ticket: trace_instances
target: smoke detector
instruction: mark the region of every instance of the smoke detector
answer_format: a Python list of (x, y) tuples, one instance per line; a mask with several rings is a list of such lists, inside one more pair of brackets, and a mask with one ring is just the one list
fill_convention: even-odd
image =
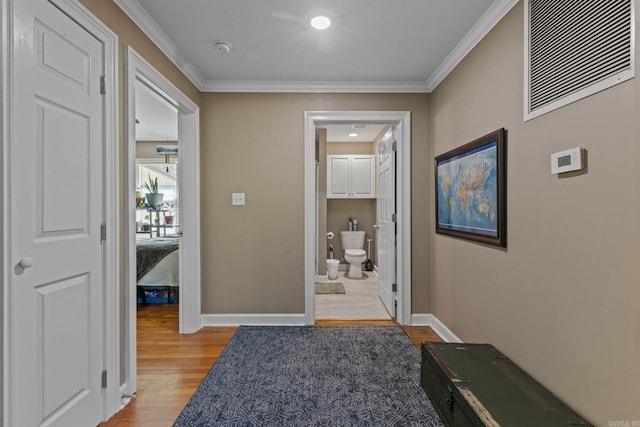
[(215, 48), (218, 53), (226, 54), (230, 53), (231, 49), (231, 45), (229, 43), (225, 42), (215, 42), (214, 45)]

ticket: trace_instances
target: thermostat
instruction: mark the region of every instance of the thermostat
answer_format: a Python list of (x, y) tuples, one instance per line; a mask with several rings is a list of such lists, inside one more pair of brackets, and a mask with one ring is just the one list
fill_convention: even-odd
[(573, 171), (580, 170), (583, 168), (582, 150), (581, 147), (576, 147), (571, 149), (551, 154), (551, 173), (556, 174)]

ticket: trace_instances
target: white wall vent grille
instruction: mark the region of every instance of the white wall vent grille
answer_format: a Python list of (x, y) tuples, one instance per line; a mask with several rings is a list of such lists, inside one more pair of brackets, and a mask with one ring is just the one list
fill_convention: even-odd
[(633, 77), (634, 54), (633, 49), (633, 0), (528, 0), (525, 10), (526, 33), (525, 38), (525, 69), (527, 73), (525, 89), (525, 120), (533, 118), (605, 89)]

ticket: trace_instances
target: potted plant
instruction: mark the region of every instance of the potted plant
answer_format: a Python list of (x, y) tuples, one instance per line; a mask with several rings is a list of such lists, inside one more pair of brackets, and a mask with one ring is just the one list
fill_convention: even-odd
[(144, 207), (145, 203), (145, 198), (139, 186), (138, 188), (136, 188), (135, 196), (136, 204), (136, 209), (141, 209)]
[(146, 221), (141, 224), (140, 230), (143, 232), (149, 232), (151, 229), (151, 224), (149, 223), (150, 219), (150, 217), (147, 213), (144, 218)]
[(147, 201), (150, 206), (154, 208), (162, 203), (163, 193), (158, 193), (158, 178), (152, 179), (149, 173), (147, 182), (143, 183), (143, 187), (149, 192), (146, 195)]
[(175, 202), (166, 202), (163, 204), (163, 208), (167, 210), (166, 211), (164, 215), (164, 221), (166, 225), (173, 225), (175, 218)]

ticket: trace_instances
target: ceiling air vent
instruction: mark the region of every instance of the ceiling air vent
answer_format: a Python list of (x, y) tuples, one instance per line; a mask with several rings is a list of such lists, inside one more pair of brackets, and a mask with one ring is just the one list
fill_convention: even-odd
[(632, 22), (632, 0), (583, 1), (579, 0), (561, 1), (529, 0), (525, 9), (527, 25), (525, 39), (525, 50), (528, 54), (526, 58), (525, 120), (533, 118), (598, 92), (633, 77)]

